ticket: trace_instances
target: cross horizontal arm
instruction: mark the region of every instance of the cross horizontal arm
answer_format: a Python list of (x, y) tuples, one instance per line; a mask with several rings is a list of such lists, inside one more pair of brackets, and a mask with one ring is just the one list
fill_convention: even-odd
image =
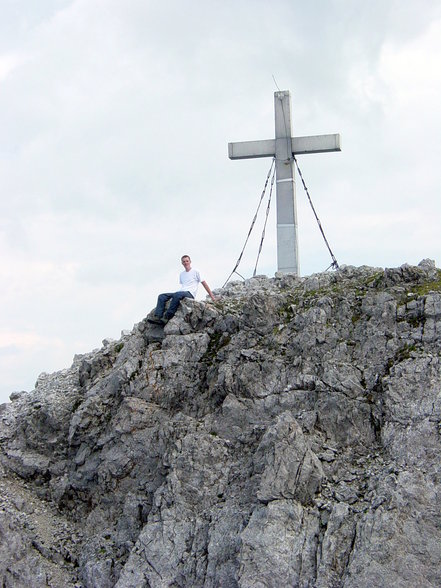
[(270, 139), (268, 140), (250, 141), (230, 143), (228, 144), (229, 156), (230, 159), (243, 159), (250, 158), (273, 157), (275, 154), (275, 139)]
[(292, 137), (292, 150), (294, 155), (298, 154), (319, 153), (341, 151), (341, 141), (340, 134), (330, 134), (326, 135), (311, 136), (297, 137)]
[[(293, 155), (302, 154), (341, 151), (341, 141), (340, 134), (325, 135), (298, 137), (291, 137), (292, 151)], [(275, 139), (267, 140), (228, 143), (229, 159), (242, 159), (268, 157), (275, 157)]]

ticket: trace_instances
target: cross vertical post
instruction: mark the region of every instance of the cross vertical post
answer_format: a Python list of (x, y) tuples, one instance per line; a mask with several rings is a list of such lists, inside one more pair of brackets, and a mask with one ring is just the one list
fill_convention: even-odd
[(296, 206), (294, 156), (298, 154), (321, 153), (337, 151), (341, 150), (340, 134), (334, 134), (298, 137), (292, 137), (291, 118), (291, 97), (289, 91), (279, 91), (274, 93), (275, 115), (275, 139), (228, 143), (229, 159), (243, 159), (267, 157), (275, 157), (276, 168), (277, 232), (277, 255), (278, 271), (284, 273), (293, 273), (299, 276), (297, 210)]
[(291, 99), (289, 91), (279, 91), (274, 94), (275, 120), (275, 155), (276, 177), (276, 200), (277, 236), (277, 256), (278, 270), (283, 273), (293, 273), (299, 276), (298, 245), (298, 229), (296, 203), (294, 162), (292, 152)]

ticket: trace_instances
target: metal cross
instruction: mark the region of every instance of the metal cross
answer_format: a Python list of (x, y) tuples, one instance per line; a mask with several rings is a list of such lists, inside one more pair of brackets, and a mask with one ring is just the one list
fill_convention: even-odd
[(275, 139), (229, 143), (229, 159), (244, 159), (266, 157), (275, 157), (276, 163), (277, 239), (277, 251), (278, 271), (284, 273), (293, 273), (299, 275), (297, 220), (294, 165), (294, 155), (300, 154), (329, 152), (341, 150), (339, 134), (298, 137), (292, 137), (291, 112), (291, 97), (289, 91), (280, 91), (274, 93), (275, 113)]

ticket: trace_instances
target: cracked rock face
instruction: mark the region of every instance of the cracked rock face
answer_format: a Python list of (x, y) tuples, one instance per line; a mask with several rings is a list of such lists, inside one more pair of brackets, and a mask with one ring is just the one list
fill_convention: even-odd
[(0, 582), (3, 587), (120, 588), (181, 587), (270, 587), (293, 586), (317, 588), (428, 587), (441, 586), (441, 273), (429, 259), (418, 265), (391, 269), (342, 267), (339, 271), (300, 278), (290, 275), (228, 283), (216, 305), (186, 299), (164, 330), (143, 320), (117, 341), (105, 340), (101, 349), (75, 357), (71, 368), (39, 377), (34, 391), (11, 394), (11, 403), (0, 406), (1, 469), (0, 474)]

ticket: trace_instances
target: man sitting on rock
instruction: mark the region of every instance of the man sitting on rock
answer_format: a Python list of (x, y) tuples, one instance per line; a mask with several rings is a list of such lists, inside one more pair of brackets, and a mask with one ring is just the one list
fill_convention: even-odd
[[(204, 279), (202, 281), (199, 271), (191, 268), (191, 258), (187, 255), (182, 255), (181, 262), (184, 267), (184, 271), (180, 273), (179, 280), (181, 286), (181, 290), (170, 293), (163, 293), (159, 295), (156, 308), (153, 317), (147, 319), (149, 322), (157, 324), (166, 324), (175, 314), (181, 300), (186, 297), (194, 299), (196, 296), (199, 284), (201, 283), (212, 300), (216, 300), (210, 288)], [(166, 302), (170, 300), (169, 308), (165, 311)]]

